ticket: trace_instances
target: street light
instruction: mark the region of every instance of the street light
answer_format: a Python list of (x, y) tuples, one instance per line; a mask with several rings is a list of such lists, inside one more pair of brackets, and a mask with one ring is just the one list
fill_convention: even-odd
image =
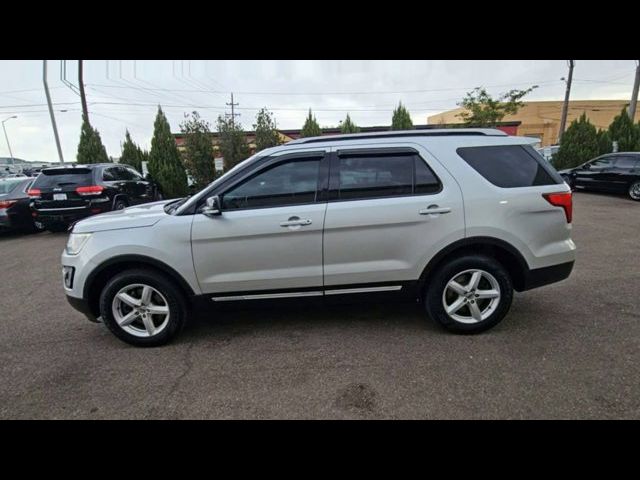
[(13, 155), (11, 149), (8, 137), (4, 123), (11, 119), (17, 118), (17, 115), (14, 115), (7, 118), (1, 122), (2, 124), (3, 129), (5, 137), (9, 151), (11, 160), (11, 163), (13, 166), (14, 162)]

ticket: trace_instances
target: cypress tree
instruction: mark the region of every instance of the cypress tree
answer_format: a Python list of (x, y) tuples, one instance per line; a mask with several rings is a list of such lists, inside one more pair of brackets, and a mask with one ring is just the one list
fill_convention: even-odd
[(214, 154), (209, 122), (202, 120), (197, 111), (193, 111), (190, 117), (185, 114), (185, 120), (181, 125), (181, 130), (184, 135), (185, 140), (184, 163), (195, 183), (197, 188), (203, 188), (214, 180), (216, 175), (214, 164)]
[(229, 169), (249, 157), (250, 153), (246, 140), (246, 135), (240, 124), (231, 119), (227, 119), (220, 115), (217, 122), (217, 127), (219, 134), (219, 150), (224, 160), (224, 168)]
[(130, 133), (126, 130), (124, 143), (122, 145), (122, 153), (120, 159), (120, 163), (129, 165), (135, 169), (140, 173), (142, 173), (142, 162), (145, 160), (143, 152), (138, 145), (133, 142), (131, 138)]
[(99, 133), (96, 129), (91, 126), (87, 118), (83, 114), (83, 122), (82, 122), (80, 139), (78, 147), (76, 161), (81, 164), (100, 163), (108, 163), (109, 159), (104, 146), (101, 141)]
[(311, 108), (301, 131), (301, 137), (309, 137), (320, 136), (322, 135), (322, 131), (315, 117), (312, 113)]
[(347, 114), (346, 119), (342, 123), (340, 129), (341, 127), (341, 133), (345, 134), (350, 133), (358, 133), (360, 132), (360, 128), (352, 121), (349, 115), (350, 114)]
[(628, 115), (625, 108), (623, 108), (620, 114), (614, 118), (608, 129), (608, 134), (612, 142), (617, 140), (618, 144), (618, 152), (633, 151), (637, 148), (638, 142), (640, 139), (640, 133), (637, 126), (633, 122)]
[(169, 124), (160, 106), (154, 124), (154, 133), (149, 154), (149, 160), (148, 167), (150, 175), (159, 185), (164, 198), (175, 198), (187, 195), (187, 180), (186, 173), (179, 154), (176, 143), (171, 133)]
[(255, 133), (255, 137), (256, 151), (260, 151), (264, 149), (276, 146), (281, 143), (280, 135), (277, 130), (277, 126), (272, 114), (266, 108), (262, 108), (257, 114), (256, 118), (256, 122), (253, 126)]
[(581, 164), (597, 156), (600, 148), (598, 140), (598, 135), (595, 126), (591, 124), (587, 118), (584, 112), (578, 119), (574, 120), (563, 135), (558, 152), (554, 159), (554, 163), (557, 169), (572, 168)]
[(391, 130), (406, 130), (413, 129), (413, 125), (410, 114), (400, 101), (398, 107), (393, 111)]

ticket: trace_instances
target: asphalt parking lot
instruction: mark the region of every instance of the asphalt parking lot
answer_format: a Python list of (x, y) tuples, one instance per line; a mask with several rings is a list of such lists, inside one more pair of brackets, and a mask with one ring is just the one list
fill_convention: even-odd
[(578, 193), (574, 197), (574, 239), (578, 245), (577, 262), (571, 277), (564, 282), (516, 295), (510, 314), (497, 328), (479, 336), (456, 336), (443, 331), (424, 317), (420, 305), (361, 305), (324, 308), (225, 312), (218, 317), (196, 320), (173, 344), (157, 349), (137, 349), (119, 341), (102, 325), (90, 323), (67, 304), (62, 291), (59, 258), (67, 237), (63, 234), (0, 235), (1, 272), (0, 291), (0, 419), (202, 418), (207, 419), (450, 419), (466, 418), (640, 419), (640, 203), (611, 195)]

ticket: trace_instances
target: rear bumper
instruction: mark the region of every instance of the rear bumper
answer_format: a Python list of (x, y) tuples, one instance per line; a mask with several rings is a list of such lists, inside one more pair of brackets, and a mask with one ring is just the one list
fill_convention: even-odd
[[(98, 207), (94, 206), (92, 207), (74, 209), (33, 209), (36, 214), (35, 218), (46, 225), (56, 223), (70, 223), (94, 215), (108, 211), (109, 207)], [(100, 211), (91, 211), (95, 209), (100, 209)]]
[(527, 270), (524, 275), (524, 280), (522, 288), (520, 291), (528, 290), (564, 280), (569, 277), (574, 265), (574, 261), (564, 263), (542, 268)]
[(88, 301), (82, 298), (73, 297), (66, 295), (67, 300), (72, 307), (78, 311), (86, 316), (90, 321), (98, 323), (98, 319), (94, 316), (90, 309)]

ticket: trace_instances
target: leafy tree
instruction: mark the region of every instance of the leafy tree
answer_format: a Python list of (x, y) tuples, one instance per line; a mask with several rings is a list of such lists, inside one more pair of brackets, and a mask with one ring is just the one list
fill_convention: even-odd
[(640, 139), (640, 131), (637, 125), (635, 125), (628, 115), (625, 108), (623, 108), (620, 114), (614, 118), (608, 129), (608, 134), (611, 140), (612, 141), (618, 141), (618, 151), (621, 152), (637, 150)]
[(578, 119), (574, 120), (562, 136), (559, 150), (554, 159), (555, 166), (559, 169), (572, 168), (581, 164), (599, 155), (599, 148), (598, 135), (595, 126), (590, 123), (584, 112)]
[(533, 86), (525, 90), (521, 90), (513, 89), (500, 95), (495, 99), (482, 87), (477, 87), (472, 91), (467, 93), (463, 100), (457, 104), (466, 110), (457, 115), (467, 125), (472, 125), (478, 127), (495, 127), (506, 115), (515, 114), (523, 105), (522, 98), (538, 86)]
[(345, 134), (350, 133), (358, 133), (360, 132), (360, 128), (352, 121), (348, 113), (344, 122), (342, 122), (340, 127), (341, 129), (341, 133)]
[(220, 115), (217, 121), (217, 127), (219, 134), (219, 148), (224, 160), (224, 165), (225, 169), (229, 169), (249, 157), (249, 147), (246, 142), (246, 136), (240, 124), (233, 121), (233, 119), (227, 119)]
[(76, 161), (81, 164), (102, 163), (107, 163), (110, 161), (105, 148), (101, 141), (99, 133), (96, 129), (91, 126), (87, 118), (83, 114), (83, 122), (82, 122), (80, 139), (78, 147)]
[(149, 173), (154, 180), (158, 183), (162, 193), (165, 198), (175, 198), (187, 195), (187, 176), (179, 154), (175, 140), (171, 133), (169, 124), (165, 115), (159, 106), (158, 111), (154, 124), (154, 134), (151, 143), (151, 149), (149, 153), (149, 161), (148, 165)]
[(322, 135), (322, 131), (316, 119), (312, 114), (311, 108), (301, 131), (301, 137), (309, 137), (320, 136)]
[(256, 122), (253, 126), (255, 133), (255, 137), (256, 151), (261, 151), (261, 150), (279, 145), (281, 141), (280, 135), (276, 127), (277, 127), (276, 123), (271, 112), (269, 112), (266, 108), (262, 108), (257, 114), (256, 118)]
[(398, 106), (393, 112), (391, 130), (406, 130), (413, 129), (413, 125), (410, 114), (406, 108), (399, 102)]
[(599, 150), (598, 154), (601, 155), (613, 152), (612, 151), (612, 143), (610, 135), (608, 130), (599, 129), (597, 133), (597, 137)]
[(212, 182), (216, 178), (216, 173), (214, 163), (214, 153), (210, 128), (210, 124), (199, 116), (198, 112), (194, 111), (191, 115), (185, 114), (185, 120), (180, 126), (185, 139), (185, 150), (183, 154), (184, 165), (195, 182), (195, 188), (200, 189)]
[(144, 153), (140, 147), (132, 141), (130, 134), (127, 129), (125, 136), (125, 141), (122, 145), (122, 153), (120, 159), (120, 163), (126, 164), (136, 169), (140, 173), (142, 173), (142, 162), (145, 161), (145, 157)]

